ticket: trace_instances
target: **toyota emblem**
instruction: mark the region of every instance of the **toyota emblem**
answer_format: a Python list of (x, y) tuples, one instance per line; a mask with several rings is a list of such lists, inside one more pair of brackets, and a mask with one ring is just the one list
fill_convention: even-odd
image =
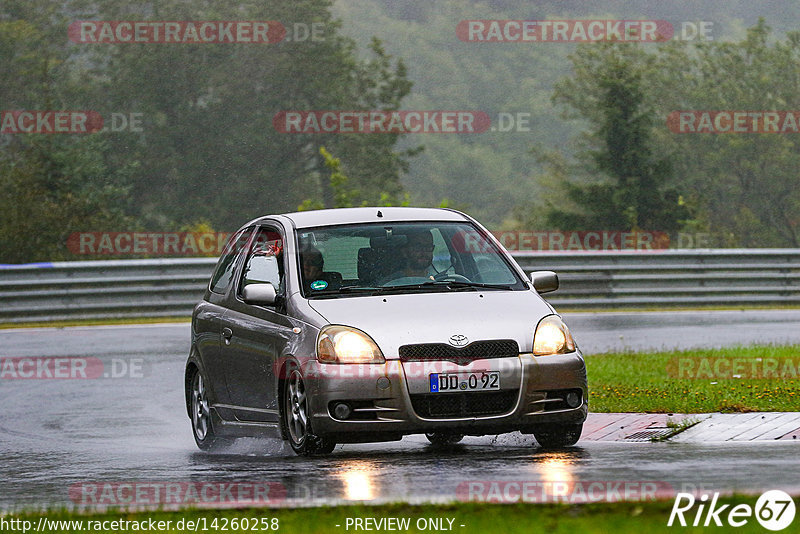
[(451, 345), (458, 347), (462, 347), (468, 344), (468, 338), (465, 336), (460, 334), (457, 334), (450, 336), (449, 341)]

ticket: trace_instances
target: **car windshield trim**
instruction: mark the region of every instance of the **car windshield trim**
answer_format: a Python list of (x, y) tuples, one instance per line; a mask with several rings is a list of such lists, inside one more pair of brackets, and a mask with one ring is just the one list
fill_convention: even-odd
[[(383, 221), (295, 229), (295, 242), (298, 250), (297, 261), (302, 296), (308, 299), (329, 298), (333, 295), (352, 296), (405, 292), (422, 292), (484, 290), (527, 290), (526, 278), (488, 232), (472, 221)], [(409, 235), (420, 236), (429, 232), (433, 238), (435, 249), (425, 274), (417, 264), (412, 269), (404, 268), (401, 257)], [(303, 269), (304, 265), (309, 265), (307, 274)], [(424, 255), (424, 247), (416, 255)], [(356, 252), (358, 252), (358, 265), (356, 270)]]

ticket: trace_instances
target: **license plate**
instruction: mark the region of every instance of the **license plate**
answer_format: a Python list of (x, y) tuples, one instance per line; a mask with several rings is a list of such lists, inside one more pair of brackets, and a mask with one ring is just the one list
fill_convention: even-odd
[(496, 390), (500, 389), (499, 371), (486, 371), (488, 372), (472, 373), (468, 372), (456, 373), (434, 373), (429, 375), (430, 381), (430, 392), (432, 393), (481, 391)]

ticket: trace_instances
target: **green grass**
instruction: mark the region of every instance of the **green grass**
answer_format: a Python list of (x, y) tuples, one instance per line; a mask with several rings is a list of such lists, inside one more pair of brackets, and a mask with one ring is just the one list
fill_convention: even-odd
[(668, 418), (666, 425), (670, 432), (663, 435), (658, 435), (650, 438), (650, 442), (662, 442), (669, 441), (670, 438), (701, 422), (700, 418), (693, 417), (689, 417), (676, 422)]
[[(170, 521), (173, 528), (161, 532), (180, 532), (195, 531), (187, 529), (178, 530), (173, 527), (180, 520), (204, 520), (208, 528), (205, 532), (220, 532), (223, 525), (227, 525), (229, 533), (242, 530), (231, 528), (231, 519), (247, 519), (278, 518), (279, 532), (291, 534), (366, 532), (362, 530), (345, 529), (347, 518), (410, 518), (411, 528), (405, 532), (421, 532), (414, 526), (419, 518), (454, 518), (452, 532), (462, 534), (493, 532), (513, 534), (527, 532), (602, 534), (613, 532), (617, 534), (649, 532), (701, 532), (709, 529), (724, 530), (718, 527), (666, 527), (673, 500), (652, 502), (572, 505), (564, 504), (496, 504), (462, 503), (447, 505), (420, 505), (395, 504), (372, 506), (349, 506), (290, 509), (190, 510), (176, 512), (113, 512), (83, 515), (66, 512), (52, 512), (44, 515), (51, 520), (112, 520), (116, 519)], [(765, 532), (755, 518), (750, 517), (746, 525), (735, 529), (738, 533)], [(755, 497), (739, 497), (720, 498), (720, 504), (755, 504)], [(32, 521), (35, 527), (41, 514), (27, 514), (19, 517)], [(697, 506), (685, 515), (691, 525)], [(74, 529), (51, 530), (47, 532), (79, 532)], [(219, 530), (212, 530), (210, 526), (215, 517)], [(268, 530), (252, 530), (252, 522), (250, 532), (271, 532)], [(725, 520), (727, 515), (722, 513), (721, 520)], [(156, 532), (149, 529), (138, 532)], [(204, 532), (201, 524), (198, 532)]]
[[(800, 373), (800, 346), (794, 345), (782, 346), (765, 345), (712, 349), (635, 353), (611, 353), (586, 356), (590, 390), (590, 412), (633, 412), (688, 413), (767, 411), (798, 411), (800, 407), (800, 374), (791, 374), (793, 369)], [(750, 378), (743, 374), (741, 378), (710, 378), (706, 372), (702, 374), (703, 378), (689, 379), (677, 377), (676, 364), (679, 358), (707, 358), (713, 362), (720, 358), (734, 358), (746, 369), (764, 359), (776, 359), (782, 362), (793, 362), (784, 378)], [(697, 363), (694, 369), (700, 369), (699, 360), (691, 360)]]

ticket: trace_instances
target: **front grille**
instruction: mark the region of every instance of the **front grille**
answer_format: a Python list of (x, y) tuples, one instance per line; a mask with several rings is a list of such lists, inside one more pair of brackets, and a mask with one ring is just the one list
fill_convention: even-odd
[(403, 345), (399, 349), (400, 360), (404, 362), (415, 361), (446, 360), (462, 365), (480, 359), (485, 359), (509, 357), (515, 357), (519, 355), (519, 346), (515, 340), (486, 340), (484, 341), (475, 341), (461, 348), (442, 343), (417, 344), (413, 345)]
[(429, 394), (411, 395), (412, 406), (417, 415), (424, 418), (453, 418), (498, 415), (511, 411), (514, 407), (518, 396), (518, 390), (505, 390), (507, 391), (478, 392), (443, 394)]

